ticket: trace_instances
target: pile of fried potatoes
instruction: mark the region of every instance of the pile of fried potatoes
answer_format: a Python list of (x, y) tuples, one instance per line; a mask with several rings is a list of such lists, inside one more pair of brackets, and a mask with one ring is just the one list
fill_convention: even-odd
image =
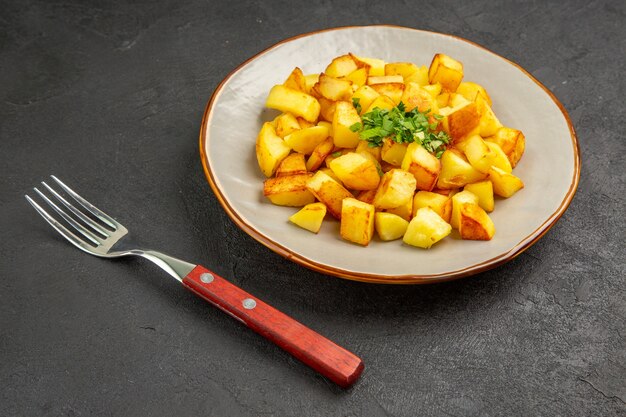
[[(382, 60), (348, 54), (334, 58), (322, 74), (305, 75), (297, 66), (283, 84), (273, 86), (267, 98), (266, 106), (283, 112), (272, 121), (264, 123), (256, 140), (256, 154), (260, 169), (268, 179), (264, 183), (264, 194), (273, 204), (303, 208), (288, 218), (291, 222), (314, 233), (318, 232), (327, 213), (340, 220), (340, 235), (344, 240), (367, 246), (375, 230), (382, 241), (403, 238), (404, 243), (427, 249), (457, 229), (462, 239), (489, 240), (494, 236), (495, 227), (488, 214), (494, 209), (494, 195), (508, 199), (525, 185), (512, 172), (525, 150), (525, 138), (522, 132), (502, 125), (491, 108), (492, 102), (486, 90), (479, 84), (463, 81), (463, 64), (444, 54), (436, 54), (429, 67), (402, 62), (387, 63)], [(375, 108), (391, 109), (403, 102), (407, 111), (414, 109), (440, 115), (438, 129), (447, 133), (452, 140), (439, 159), (418, 143), (398, 143), (389, 138), (385, 139), (382, 147), (372, 147), (349, 127), (361, 121), (361, 116)]]

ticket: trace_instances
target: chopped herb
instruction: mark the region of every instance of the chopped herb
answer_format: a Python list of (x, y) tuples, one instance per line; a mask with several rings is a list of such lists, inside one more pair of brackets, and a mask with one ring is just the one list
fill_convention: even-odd
[(342, 152), (341, 151), (337, 151), (331, 154), (331, 156), (335, 158), (336, 158), (342, 155)]
[(367, 141), (370, 147), (382, 146), (384, 139), (389, 138), (398, 143), (407, 143), (418, 142), (429, 152), (440, 158), (451, 139), (444, 131), (436, 131), (442, 116), (432, 113), (428, 110), (421, 112), (416, 108), (407, 112), (404, 103), (401, 102), (391, 110), (376, 108), (362, 116), (362, 123), (356, 123), (349, 127), (352, 132), (359, 132), (360, 139)]
[(362, 109), (360, 102), (360, 98), (356, 97), (353, 97), (352, 99), (352, 103), (357, 112), (360, 113)]

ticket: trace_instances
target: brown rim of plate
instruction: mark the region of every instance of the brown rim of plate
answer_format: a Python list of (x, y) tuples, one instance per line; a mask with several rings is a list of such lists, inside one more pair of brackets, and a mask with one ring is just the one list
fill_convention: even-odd
[[(285, 39), (254, 55), (239, 65), (223, 79), (213, 93), (206, 106), (203, 116), (199, 140), (200, 153), (204, 171), (211, 188), (229, 217), (245, 232), (260, 243), (282, 256), (315, 271), (357, 281), (372, 283), (397, 284), (419, 284), (434, 283), (453, 280), (482, 272), (496, 267), (515, 258), (537, 241), (558, 221), (570, 204), (576, 192), (580, 177), (581, 165), (579, 144), (570, 117), (562, 104), (550, 90), (519, 65), (474, 42), (453, 35), (393, 25), (366, 25), (364, 26), (348, 26), (325, 29), (298, 35)], [(539, 228), (523, 239), (510, 250), (486, 261), (457, 270), (439, 274), (419, 275), (420, 274), (394, 275), (371, 274), (346, 270), (315, 262), (275, 242), (245, 222), (229, 204), (215, 182), (209, 164), (205, 148), (206, 138), (206, 125), (215, 99), (226, 82), (238, 71), (244, 66), (261, 55), (287, 42), (321, 33), (361, 27), (383, 27), (403, 29), (450, 37), (467, 43), (484, 50), (498, 57), (515, 66), (546, 92), (558, 107), (562, 113), (568, 125), (574, 152), (575, 172), (568, 192), (558, 208)]]

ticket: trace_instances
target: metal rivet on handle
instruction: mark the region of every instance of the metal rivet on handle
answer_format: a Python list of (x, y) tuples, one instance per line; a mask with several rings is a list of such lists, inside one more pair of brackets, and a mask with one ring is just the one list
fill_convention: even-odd
[(214, 280), (214, 276), (212, 274), (208, 273), (202, 273), (200, 276), (200, 280), (204, 283), (210, 283)]
[(247, 309), (252, 309), (256, 307), (256, 301), (252, 299), (248, 298), (245, 298), (242, 303), (244, 308)]

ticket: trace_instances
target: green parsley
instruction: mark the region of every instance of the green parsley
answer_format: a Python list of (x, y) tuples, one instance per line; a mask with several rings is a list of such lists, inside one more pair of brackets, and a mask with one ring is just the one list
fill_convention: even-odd
[(357, 112), (360, 113), (362, 109), (360, 102), (360, 98), (356, 97), (353, 97), (352, 99), (352, 103)]
[(359, 132), (360, 139), (367, 141), (370, 147), (381, 147), (385, 138), (389, 138), (398, 143), (408, 143), (417, 142), (439, 159), (452, 139), (443, 131), (435, 132), (442, 117), (433, 113), (436, 122), (429, 123), (430, 110), (421, 113), (417, 108), (407, 112), (404, 103), (401, 102), (391, 110), (376, 108), (362, 116), (362, 123), (356, 123), (349, 127), (352, 132)]

